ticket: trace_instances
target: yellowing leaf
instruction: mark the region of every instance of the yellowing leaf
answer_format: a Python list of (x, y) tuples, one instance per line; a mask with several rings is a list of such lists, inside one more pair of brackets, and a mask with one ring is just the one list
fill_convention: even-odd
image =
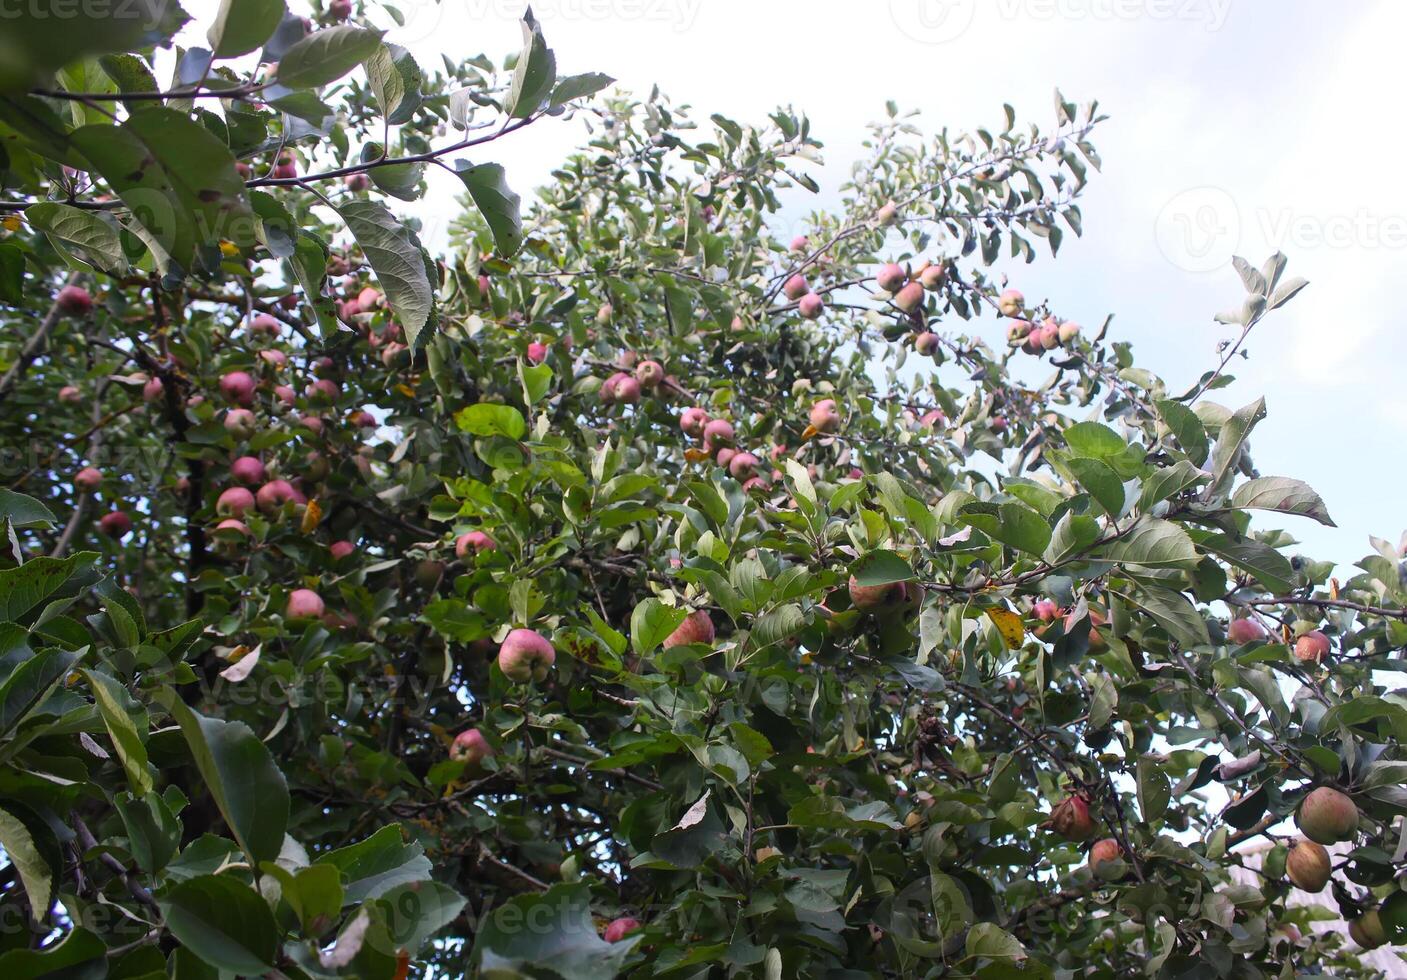
[(801, 437), (801, 441), (804, 442), (808, 441), (819, 434), (819, 430), (813, 425), (808, 424)]
[(301, 528), (303, 534), (311, 534), (319, 525), (322, 515), (322, 508), (315, 498), (309, 501), (304, 511)]
[(1026, 634), (1023, 622), (1019, 615), (1003, 607), (990, 607), (985, 610), (988, 617), (996, 627), (1009, 648), (1014, 650), (1021, 646)]
[(707, 461), (711, 458), (709, 453), (697, 448), (691, 447), (685, 450), (684, 454), (687, 461), (695, 463)]
[(228, 240), (220, 240), (219, 247), (222, 255), (228, 258), (236, 257), (239, 253), (239, 249), (234, 243)]
[(6, 231), (13, 232), (19, 231), (22, 227), (22, 221), (19, 216), (11, 214), (0, 220), (0, 227), (3, 227)]

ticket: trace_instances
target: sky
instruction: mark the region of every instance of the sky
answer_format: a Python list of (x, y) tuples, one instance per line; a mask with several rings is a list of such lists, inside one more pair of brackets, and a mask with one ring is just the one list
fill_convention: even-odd
[[(1278, 248), (1312, 285), (1252, 333), (1249, 360), (1235, 362), (1236, 384), (1213, 395), (1234, 408), (1266, 395), (1269, 414), (1251, 440), (1260, 473), (1300, 477), (1318, 489), (1339, 526), (1332, 530), (1299, 518), (1276, 519), (1304, 542), (1305, 553), (1350, 565), (1370, 550), (1370, 533), (1396, 542), (1407, 526), (1401, 494), (1407, 458), (1397, 447), (1407, 438), (1407, 337), (1395, 324), (1395, 302), (1407, 265), (1407, 186), (1395, 172), (1407, 154), (1407, 86), (1401, 85), (1398, 48), (1407, 31), (1407, 3), (1391, 0), (1000, 0), (541, 0), (533, 6), (562, 74), (601, 70), (639, 94), (657, 84), (701, 119), (714, 112), (758, 122), (777, 104), (805, 110), (826, 147), (824, 166), (811, 169), (823, 193), (790, 195), (779, 228), (835, 201), (872, 121), (892, 97), (928, 130), (1000, 124), (1003, 101), (1014, 105), (1019, 118), (1053, 123), (1053, 89), (1080, 103), (1096, 97), (1110, 118), (1094, 135), (1105, 166), (1082, 198), (1084, 238), (1067, 237), (1058, 258), (1002, 267), (1031, 301), (1049, 297), (1062, 315), (1094, 326), (1113, 313), (1112, 338), (1133, 341), (1138, 360), (1181, 392), (1217, 360), (1217, 344), (1231, 334), (1212, 315), (1240, 304), (1244, 292), (1229, 260), (1238, 253), (1257, 266)], [(520, 46), (521, 0), (399, 0), (404, 28), (374, 6), (370, 16), (424, 65), (483, 52), (498, 60)], [(493, 144), (488, 158), (506, 165), (511, 186), (526, 196), (582, 138), (581, 126), (548, 121)], [(431, 244), (459, 189), (456, 181), (431, 169), (431, 195), (410, 209), (427, 220)], [(218, 0), (185, 0), (201, 29), (212, 20)]]

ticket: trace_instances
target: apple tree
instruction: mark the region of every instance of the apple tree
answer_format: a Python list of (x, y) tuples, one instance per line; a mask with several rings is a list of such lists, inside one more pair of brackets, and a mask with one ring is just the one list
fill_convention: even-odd
[[(529, 11), (519, 53), (423, 65), (347, 0), (293, 12), (280, 0), (224, 0), (199, 45), (177, 5), (34, 2), (6, 21), (0, 84), (0, 509), (6, 528), (0, 571), (0, 973), (7, 977), (860, 977), (1373, 976), (1363, 950), (1402, 939), (1407, 699), (1395, 685), (1407, 643), (1405, 550), (1384, 540), (1352, 569), (1301, 554), (1281, 518), (1332, 521), (1309, 482), (1256, 469), (1251, 438), (1267, 407), (1228, 391), (1255, 328), (1304, 287), (1280, 254), (1240, 274), (1219, 357), (1189, 388), (1168, 384), (1074, 297), (1023, 296), (1018, 271), (1082, 230), (1079, 196), (1099, 161), (1099, 107), (1061, 98), (1038, 126), (1005, 107), (988, 129), (930, 135), (892, 104), (832, 206), (785, 225), (782, 203), (814, 190), (822, 146), (805, 115), (785, 108), (750, 124), (612, 90), (608, 75), (564, 72)], [(586, 140), (526, 205), (493, 153), (523, 127), (574, 125)], [(431, 190), (462, 202), (450, 221), (430, 229), (404, 210)]]

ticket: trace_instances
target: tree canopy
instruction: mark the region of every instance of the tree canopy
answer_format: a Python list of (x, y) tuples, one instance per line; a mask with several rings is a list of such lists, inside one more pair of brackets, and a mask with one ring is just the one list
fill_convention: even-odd
[[(784, 234), (782, 200), (815, 190), (823, 143), (793, 108), (747, 123), (616, 90), (604, 73), (564, 74), (530, 10), (517, 55), (421, 65), (345, 0), (294, 13), (280, 0), (224, 0), (200, 47), (174, 45), (187, 16), (166, 0), (111, 6), (39, 0), (5, 22), (0, 73), (0, 514), (6, 533), (0, 568), (0, 976), (11, 977), (819, 977), (1376, 977), (1362, 950), (1404, 938), (1405, 693), (1395, 685), (1407, 643), (1406, 545), (1381, 540), (1352, 568), (1300, 554), (1283, 516), (1333, 523), (1312, 482), (1257, 470), (1251, 440), (1267, 406), (1219, 401), (1258, 324), (1305, 287), (1278, 253), (1259, 266), (1240, 260), (1220, 358), (1184, 390), (1139, 364), (1114, 320), (1076, 322), (1079, 298), (1023, 296), (1019, 269), (1083, 231), (1078, 199), (1099, 160), (1100, 107), (1057, 98), (1039, 125), (1006, 106), (987, 129), (930, 134), (892, 103), (837, 198)], [(522, 127), (572, 124), (588, 137), (526, 204), (492, 155)], [(397, 206), (448, 184), (462, 201), (442, 248)], [(1296, 889), (1331, 895), (1336, 920), (1296, 899)]]

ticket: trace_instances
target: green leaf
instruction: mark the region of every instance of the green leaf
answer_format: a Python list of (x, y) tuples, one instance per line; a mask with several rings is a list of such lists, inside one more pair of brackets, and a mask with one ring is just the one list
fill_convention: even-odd
[(523, 234), (520, 212), (520, 197), (507, 186), (504, 167), (495, 163), (472, 164), (465, 160), (455, 160), (454, 170), (464, 184), (474, 204), (489, 227), (497, 254), (504, 258), (513, 257), (521, 247)]
[(6, 489), (0, 489), (0, 519), (7, 519), (13, 527), (21, 528), (35, 526), (54, 527), (57, 523), (56, 518), (43, 503), (30, 496)]
[(174, 34), (189, 18), (177, 4), (168, 0), (130, 0), (120, 5), (97, 4), (66, 6), (49, 1), (10, 7), (3, 17), (3, 54), (0, 58), (0, 93), (16, 92), (34, 84), (43, 84), (53, 72), (86, 56), (134, 50)]
[(546, 103), (556, 79), (555, 56), (547, 46), (540, 27), (529, 7), (521, 22), (524, 45), (518, 57), (513, 78), (504, 105), (504, 111), (512, 118), (524, 119), (531, 116)]
[(1254, 402), (1240, 409), (1224, 422), (1213, 450), (1210, 464), (1212, 472), (1212, 482), (1207, 491), (1208, 496), (1224, 492), (1232, 477), (1241, 449), (1254, 426), (1265, 417), (1265, 398), (1259, 398)]
[(184, 270), (189, 269), (197, 247), (227, 239), (241, 247), (254, 244), (254, 223), (243, 181), (235, 169), (235, 161), (227, 146), (207, 129), (184, 114), (163, 106), (150, 106), (132, 114), (121, 126), (89, 125), (72, 132), (73, 144), (126, 204), (154, 244)]
[(209, 965), (241, 975), (261, 975), (271, 970), (278, 953), (280, 932), (268, 905), (260, 895), (230, 874), (200, 876), (181, 882), (158, 900), (167, 927), (175, 939)]
[(1205, 462), (1207, 455), (1207, 434), (1202, 422), (1191, 409), (1179, 402), (1164, 399), (1156, 402), (1156, 407), (1160, 416), (1171, 432), (1178, 444), (1188, 455), (1192, 462), (1199, 466)]
[(552, 92), (550, 102), (551, 106), (560, 106), (577, 99), (588, 97), (606, 88), (616, 80), (612, 77), (601, 73), (585, 73), (564, 78), (558, 82)]
[(966, 936), (966, 954), (970, 957), (979, 957), (996, 960), (1019, 961), (1026, 959), (1027, 954), (1023, 945), (1014, 937), (993, 923), (987, 922), (979, 922), (972, 926)]
[(1123, 565), (1141, 566), (1147, 568), (1191, 568), (1199, 559), (1191, 538), (1181, 527), (1168, 521), (1146, 517), (1140, 518), (1133, 529), (1105, 547), (1101, 558)]
[(1289, 560), (1267, 544), (1248, 538), (1236, 539), (1224, 534), (1213, 534), (1200, 537), (1199, 542), (1202, 548), (1211, 552), (1253, 575), (1270, 591), (1277, 594), (1283, 594), (1290, 591), (1294, 574)]
[(541, 364), (530, 366), (520, 361), (518, 367), (520, 378), (523, 388), (525, 403), (530, 406), (535, 405), (543, 399), (550, 389), (553, 376), (553, 369), (548, 364)]
[(421, 86), (423, 82), (423, 72), (407, 50), (397, 45), (381, 44), (366, 62), (366, 70), (369, 83), (388, 125), (398, 125), (409, 120), (421, 102)]
[(128, 840), (128, 845), (141, 870), (153, 874), (163, 870), (174, 856), (180, 843), (182, 826), (162, 797), (152, 791), (141, 798), (135, 798), (129, 793), (116, 794), (114, 804), (123, 823)]
[(1049, 544), (1043, 556), (1047, 562), (1053, 564), (1070, 558), (1090, 548), (1098, 539), (1100, 534), (1099, 525), (1095, 519), (1087, 515), (1076, 514), (1072, 511), (1067, 511), (1061, 517), (1055, 527)]
[(336, 25), (312, 32), (293, 45), (278, 62), (276, 77), (278, 84), (292, 89), (318, 87), (329, 83), (345, 75), (374, 54), (381, 42), (382, 33), (348, 25)]
[(81, 926), (75, 926), (63, 940), (40, 951), (25, 949), (11, 949), (0, 956), (0, 975), (9, 980), (101, 980), (108, 975), (108, 947), (98, 936)]
[(1107, 675), (1099, 674), (1091, 682), (1091, 699), (1089, 713), (1089, 725), (1091, 729), (1098, 730), (1107, 727), (1118, 704), (1118, 692), (1113, 680)]
[(65, 584), (80, 564), (88, 566), (95, 556), (89, 554), (57, 559), (43, 556), (32, 559), (20, 566), (0, 571), (0, 621), (17, 621), (27, 612)]
[(406, 843), (402, 829), (398, 824), (390, 824), (383, 827), (370, 837), (353, 845), (335, 850), (318, 858), (316, 864), (329, 864), (339, 869), (346, 880), (343, 904), (349, 906), (381, 895), (400, 884), (430, 880), (432, 868), (419, 843)]
[(53, 202), (39, 202), (26, 209), (25, 219), (36, 229), (45, 233), (59, 252), (72, 256), (95, 270), (112, 275), (121, 275), (127, 270), (127, 262), (116, 228), (92, 212)]
[(284, 776), (275, 763), (266, 745), (243, 723), (207, 717), (193, 711), (168, 687), (161, 692), (160, 698), (179, 725), (201, 776), (240, 846), (253, 863), (276, 859), (282, 849), (290, 807), (289, 791)]
[(256, 49), (272, 36), (287, 11), (283, 0), (222, 0), (216, 19), (208, 29), (207, 36), (214, 58), (226, 58), (240, 56)]
[(37, 923), (47, 916), (52, 898), (56, 869), (52, 868), (42, 854), (26, 824), (16, 816), (4, 809), (0, 809), (0, 842), (10, 863), (17, 869), (27, 897), (32, 920)]
[(911, 581), (916, 577), (910, 564), (893, 552), (886, 550), (877, 550), (864, 555), (851, 566), (850, 574), (859, 586), (872, 586)]
[(118, 682), (107, 674), (91, 670), (84, 670), (101, 716), (121, 762), (133, 795), (143, 796), (152, 790), (152, 778), (147, 767), (147, 751), (134, 723), (129, 708), (130, 698)]
[(1326, 526), (1337, 527), (1329, 515), (1322, 499), (1308, 484), (1298, 480), (1282, 477), (1265, 477), (1250, 480), (1237, 488), (1231, 497), (1231, 506), (1241, 509), (1257, 509), (1306, 516)]
[(1172, 590), (1144, 584), (1132, 593), (1113, 593), (1142, 609), (1174, 638), (1185, 646), (1194, 646), (1211, 642), (1205, 622), (1196, 608), (1185, 596)]
[(1121, 455), (1128, 447), (1128, 441), (1109, 427), (1097, 422), (1079, 422), (1065, 429), (1063, 434), (1074, 455), (1095, 458), (1113, 457)]
[(632, 647), (638, 656), (648, 656), (682, 623), (688, 614), (686, 609), (667, 606), (658, 599), (650, 597), (637, 604), (632, 613), (630, 630)]
[(1160, 820), (1164, 815), (1171, 798), (1171, 786), (1169, 778), (1161, 765), (1149, 756), (1140, 756), (1137, 761), (1136, 768), (1137, 795), (1140, 812), (1144, 822), (1149, 823)]
[(1201, 482), (1208, 480), (1209, 476), (1188, 460), (1180, 459), (1170, 466), (1157, 469), (1144, 483), (1140, 497), (1139, 505), (1141, 509), (1147, 510), (1160, 501), (1168, 499)]
[(1048, 522), (1039, 514), (1024, 505), (1003, 502), (998, 509), (999, 524), (988, 532), (994, 538), (1028, 554), (1041, 555), (1050, 543), (1052, 536), (1052, 530)]
[(1088, 492), (1111, 517), (1117, 518), (1123, 515), (1125, 500), (1125, 490), (1122, 482), (1117, 474), (1109, 465), (1097, 459), (1082, 457), (1074, 457), (1064, 461), (1064, 464), (1082, 487)]
[(384, 907), (389, 937), (395, 948), (408, 950), (413, 954), (437, 932), (454, 921), (466, 905), (466, 900), (450, 887), (435, 881), (425, 881), (400, 885), (382, 894), (377, 900)]
[(313, 937), (321, 936), (338, 921), (344, 903), (341, 871), (334, 864), (317, 864), (293, 871), (273, 862), (263, 862), (260, 868), (280, 881), (282, 897), (294, 911), (305, 935)]
[(44, 701), (80, 658), (80, 654), (55, 648), (47, 648), (19, 664), (0, 685), (0, 737), (6, 736), (40, 704)]
[[(498, 907), (483, 923), (476, 936), (470, 959), (484, 977), (545, 974), (576, 980), (615, 980), (639, 940), (634, 936), (610, 945), (600, 938), (591, 917), (590, 892), (585, 884), (562, 884), (540, 894), (516, 896)], [(534, 928), (522, 927), (530, 921)]]
[(403, 220), (379, 204), (367, 201), (353, 201), (342, 205), (339, 211), (375, 273), (393, 313), (403, 326), (409, 344), (414, 348), (426, 326), (433, 322), (435, 289), (427, 270), (423, 248), (414, 233)]
[(527, 433), (527, 424), (521, 413), (515, 407), (493, 403), (477, 403), (455, 412), (455, 420), (460, 430), (480, 437), (500, 436), (519, 441)]

